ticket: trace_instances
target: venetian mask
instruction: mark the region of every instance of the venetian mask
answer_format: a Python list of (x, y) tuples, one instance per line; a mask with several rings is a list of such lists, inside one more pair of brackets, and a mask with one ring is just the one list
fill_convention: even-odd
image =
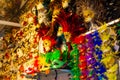
[(57, 36), (61, 36), (63, 33), (63, 28), (61, 27), (58, 28)]
[(42, 3), (39, 3), (38, 5), (32, 8), (32, 13), (36, 15), (36, 11), (38, 14), (37, 15), (38, 19), (38, 23), (40, 23), (40, 24), (44, 22), (45, 24), (48, 23), (46, 16), (46, 9), (44, 9), (44, 7)]
[(71, 37), (71, 33), (69, 32), (64, 32), (64, 36), (66, 40), (66, 42), (69, 42)]
[(51, 43), (51, 41), (47, 39), (46, 39), (44, 40), (43, 41), (43, 46), (46, 52), (47, 50), (47, 52), (50, 51)]
[(18, 57), (22, 57), (23, 56), (23, 52), (19, 47), (17, 50)]
[(4, 38), (7, 42), (9, 42), (11, 37), (11, 34), (9, 33), (7, 33)]
[(23, 19), (26, 20), (28, 23), (29, 24), (33, 23), (34, 19), (34, 14), (30, 13), (32, 12), (27, 12), (29, 13), (26, 13), (26, 17)]
[(55, 19), (59, 13), (60, 12), (60, 8), (57, 7), (59, 6), (55, 6), (53, 12), (52, 18), (52, 22), (56, 21), (55, 20)]
[(85, 23), (86, 22), (89, 22), (93, 19), (95, 15), (94, 11), (93, 11), (90, 9), (84, 9), (82, 13), (84, 18)]
[(50, 67), (50, 63), (49, 65), (46, 61), (46, 58), (42, 56), (43, 57), (40, 57), (38, 58), (40, 66), (41, 64), (42, 66), (40, 69), (40, 71), (45, 71), (49, 69)]
[(68, 7), (69, 0), (62, 0), (62, 7), (64, 8)]

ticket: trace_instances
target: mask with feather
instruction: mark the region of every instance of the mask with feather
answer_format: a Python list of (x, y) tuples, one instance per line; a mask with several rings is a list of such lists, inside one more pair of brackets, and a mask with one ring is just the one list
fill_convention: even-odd
[(69, 1), (71, 0), (62, 0), (62, 6), (63, 8), (67, 8), (69, 4)]
[(51, 0), (50, 6), (52, 11), (52, 23), (54, 23), (55, 19), (59, 13), (62, 7), (62, 2), (61, 4), (62, 0)]
[[(71, 12), (67, 13), (63, 10), (61, 10), (61, 11), (57, 18), (56, 17), (56, 21), (61, 27), (62, 25), (63, 32), (66, 42), (68, 42), (72, 40), (77, 36), (80, 34), (82, 34), (80, 33), (85, 31), (85, 28), (83, 28), (79, 25), (80, 21), (79, 20), (79, 16), (76, 14), (72, 14)], [(77, 35), (76, 33), (77, 31)], [(65, 17), (62, 17), (63, 16)]]
[(106, 18), (102, 15), (104, 15), (105, 9), (104, 10), (103, 5), (101, 1), (100, 0), (94, 1), (96, 0), (92, 1), (94, 0), (76, 0), (76, 13), (84, 18), (84, 21), (85, 23), (92, 22), (102, 21)]
[(39, 2), (37, 5), (32, 8), (32, 13), (36, 15), (37, 17), (38, 22), (39, 24), (43, 23), (47, 25), (49, 22), (46, 16), (46, 13), (47, 11), (44, 7), (42, 3), (43, 2)]

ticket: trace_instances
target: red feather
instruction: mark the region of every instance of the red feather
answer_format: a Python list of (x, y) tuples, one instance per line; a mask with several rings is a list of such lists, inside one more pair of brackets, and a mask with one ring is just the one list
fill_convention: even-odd
[(43, 35), (47, 35), (45, 34), (49, 31), (50, 27), (43, 25), (45, 26), (42, 26), (37, 30), (38, 34), (36, 34), (40, 37), (45, 36)]
[(73, 43), (80, 44), (85, 42), (85, 36), (80, 35), (75, 38), (74, 39)]
[[(85, 28), (81, 27), (80, 25), (82, 22), (81, 23), (79, 19), (81, 18), (76, 14), (74, 12), (73, 14), (69, 13), (64, 12), (66, 11), (61, 10), (61, 11), (57, 18), (56, 17), (56, 22), (60, 24), (58, 25), (61, 25), (63, 28), (63, 32), (70, 32), (71, 34), (71, 38), (73, 42), (74, 38), (75, 38), (81, 34), (81, 33), (85, 32)], [(77, 40), (77, 42), (78, 42), (78, 41)]]
[(55, 47), (56, 42), (54, 38), (50, 36), (44, 36), (43, 35), (42, 40), (50, 40), (51, 42), (51, 47), (50, 45), (51, 49), (54, 45)]
[(56, 22), (60, 24), (63, 28), (64, 33), (65, 32), (69, 32), (69, 29), (70, 27), (67, 21), (71, 14), (69, 13), (65, 13), (65, 11), (63, 10), (61, 10), (60, 13), (56, 19)]

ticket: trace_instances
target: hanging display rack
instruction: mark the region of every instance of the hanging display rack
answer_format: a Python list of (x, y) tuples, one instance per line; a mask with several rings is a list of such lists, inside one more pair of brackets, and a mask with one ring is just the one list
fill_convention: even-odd
[(8, 21), (0, 20), (0, 24), (5, 25), (17, 27), (21, 27), (22, 26), (18, 23)]
[[(21, 27), (19, 23), (10, 22), (6, 21), (1, 21), (0, 19), (0, 24), (9, 25), (16, 26), (17, 27)], [(120, 18), (119, 18), (117, 19), (116, 19), (110, 22), (106, 23), (107, 26), (113, 25), (114, 24), (120, 22)], [(101, 27), (98, 28), (93, 30), (91, 30), (81, 35), (86, 35), (91, 33), (95, 31), (100, 29)], [(17, 45), (15, 49), (18, 47)], [(22, 39), (21, 41), (23, 41)], [(19, 32), (19, 31), (18, 30), (18, 32)]]
[[(0, 24), (5, 25), (17, 27), (21, 27), (22, 26), (18, 23), (8, 21), (0, 20)], [(106, 23), (106, 26), (109, 26), (119, 22), (120, 20), (120, 18), (119, 18), (117, 19), (116, 19), (110, 22)], [(89, 31), (83, 34), (84, 35), (88, 34), (100, 29), (100, 26), (99, 28), (92, 30)]]
[[(107, 26), (113, 25), (114, 24), (120, 22), (120, 18), (119, 18), (117, 19), (116, 19), (112, 21), (105, 24)], [(101, 27), (98, 28), (93, 30), (91, 30), (81, 35), (86, 35), (91, 33), (95, 31), (100, 29)]]

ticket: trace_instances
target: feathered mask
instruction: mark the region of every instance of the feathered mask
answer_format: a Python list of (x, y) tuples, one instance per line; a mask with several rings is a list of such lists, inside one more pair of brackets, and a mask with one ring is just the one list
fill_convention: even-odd
[(103, 21), (105, 19), (104, 14), (105, 10), (101, 1), (99, 0), (77, 0), (76, 3), (76, 13), (81, 16), (83, 17), (85, 22), (88, 22), (96, 20), (97, 21)]
[[(61, 11), (57, 18), (56, 17), (56, 22), (60, 25), (62, 26), (64, 35), (66, 40), (67, 41), (68, 41), (74, 38), (80, 34), (82, 33), (80, 32), (85, 32), (85, 28), (80, 27), (80, 23), (81, 23), (79, 20), (79, 16), (77, 14), (67, 13), (63, 11), (65, 10), (61, 10)], [(63, 16), (64, 16), (64, 17), (63, 18)], [(77, 34), (76, 35), (76, 33), (77, 33)]]
[(49, 36), (45, 36), (43, 37), (42, 38), (43, 42), (43, 46), (45, 50), (46, 52), (47, 50), (47, 52), (51, 50), (54, 45), (55, 47), (56, 41), (54, 40), (55, 39)]

